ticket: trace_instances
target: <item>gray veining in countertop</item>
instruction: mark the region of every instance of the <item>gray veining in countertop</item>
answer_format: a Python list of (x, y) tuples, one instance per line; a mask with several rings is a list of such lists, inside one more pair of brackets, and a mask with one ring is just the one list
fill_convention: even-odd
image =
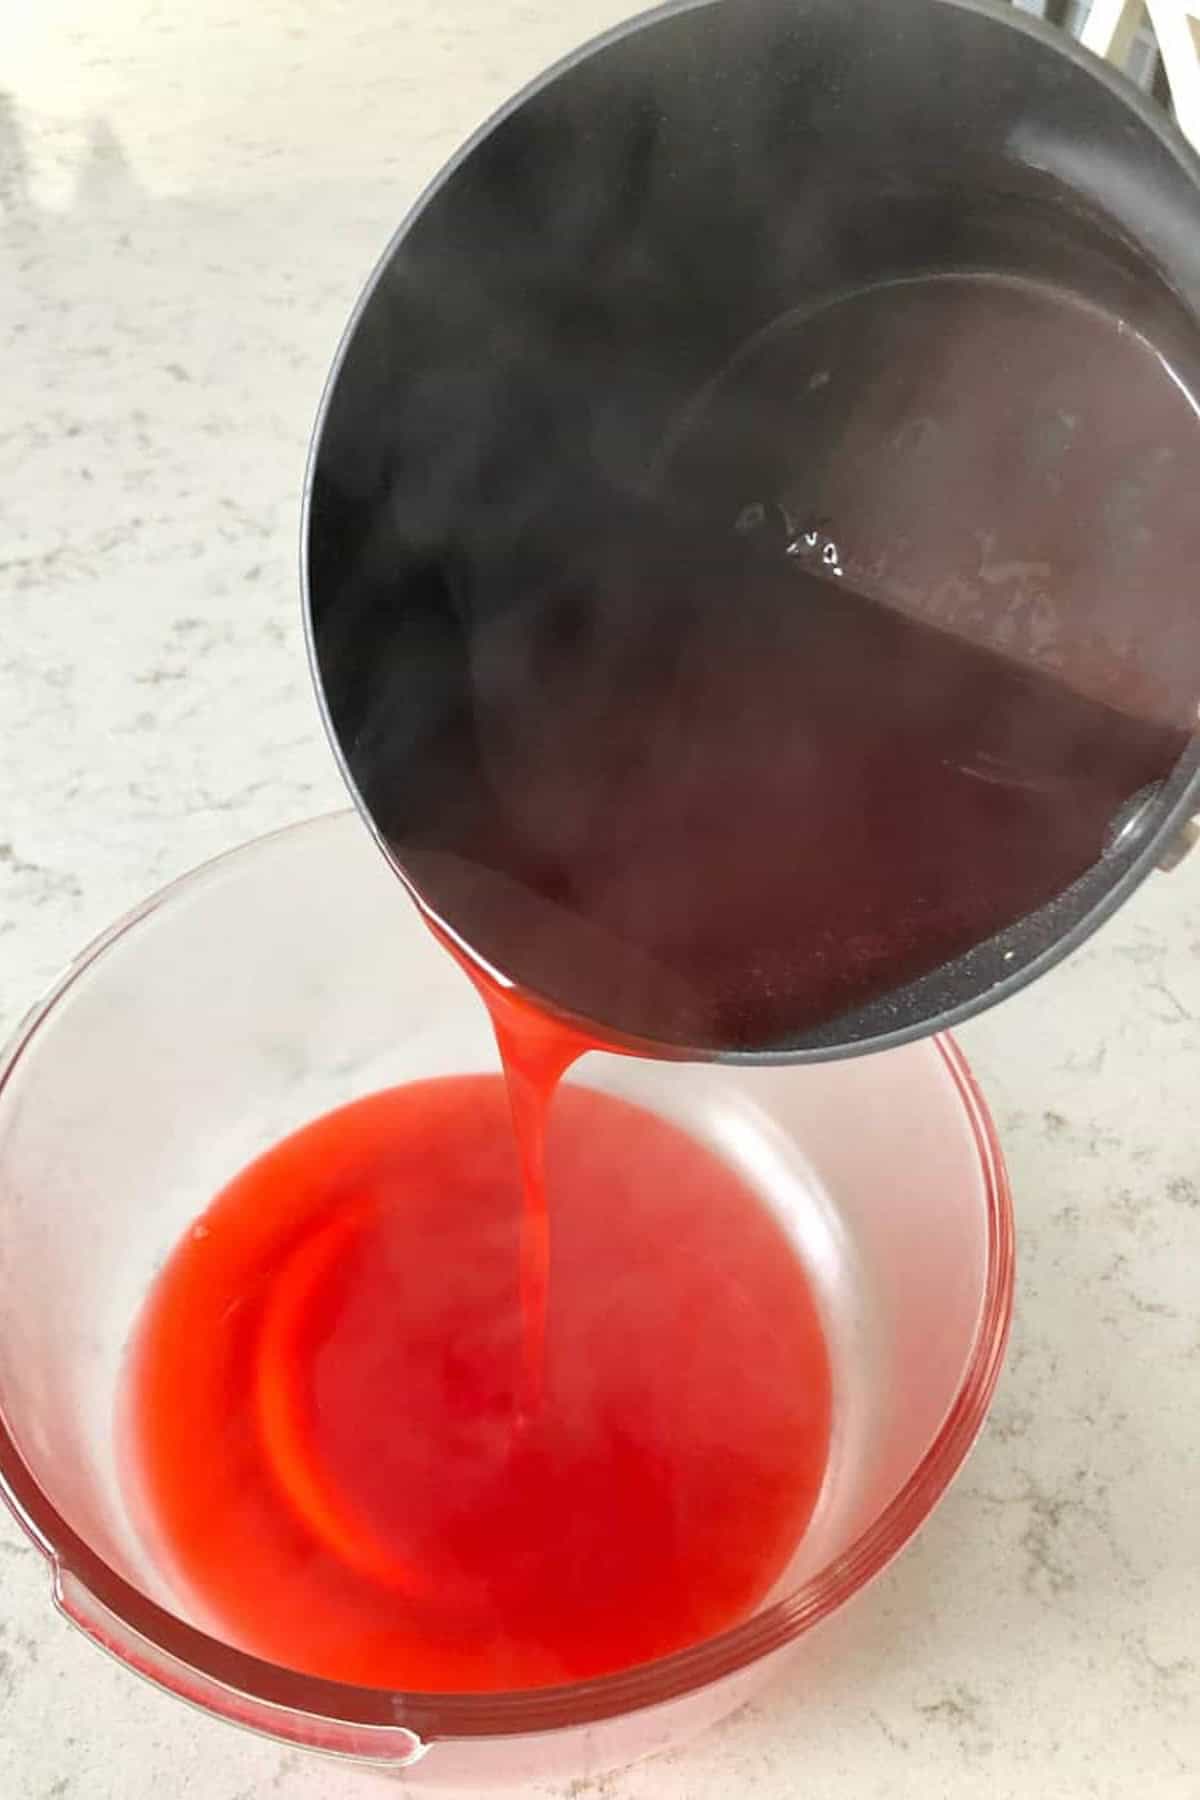
[[(612, 0), (451, 0), (440, 11), (405, 0), (196, 0), (184, 9), (142, 0), (16, 0), (0, 26), (0, 1026), (6, 1029), (81, 943), (150, 890), (218, 849), (342, 801), (308, 688), (297, 602), (298, 499), (308, 431), (329, 357), (360, 282), (414, 193), (476, 121), (540, 66), (622, 12)], [(962, 1479), (917, 1543), (859, 1603), (827, 1629), (790, 1683), (679, 1755), (587, 1787), (605, 1800), (805, 1794), (807, 1800), (1199, 1799), (1200, 1771), (1200, 856), (1173, 877), (1157, 879), (1065, 969), (961, 1034), (994, 1108), (1009, 1158), (1020, 1227), (1019, 1295), (1012, 1351), (989, 1429)], [(138, 1800), (168, 1789), (186, 1800), (329, 1800), (382, 1791), (375, 1782), (285, 1753), (183, 1710), (102, 1658), (53, 1615), (44, 1567), (0, 1520), (0, 1792), (17, 1800)]]

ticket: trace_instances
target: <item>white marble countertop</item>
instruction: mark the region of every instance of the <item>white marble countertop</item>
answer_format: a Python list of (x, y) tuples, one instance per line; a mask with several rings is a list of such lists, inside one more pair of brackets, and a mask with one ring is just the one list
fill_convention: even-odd
[[(360, 283), (408, 201), (477, 120), (548, 60), (619, 15), (622, 0), (336, 0), (193, 0), (184, 8), (142, 0), (15, 0), (0, 25), (0, 1021), (7, 1028), (74, 949), (150, 889), (221, 848), (342, 799), (318, 723), (302, 651), (296, 576), (299, 491), (307, 437), (327, 362)], [(1017, 1197), (1021, 1257), (1015, 1338), (991, 1425), (964, 1476), (917, 1543), (827, 1634), (806, 1675), (675, 1757), (594, 1785), (611, 1800), (804, 1794), (810, 1800), (1200, 1796), (1200, 857), (1173, 878), (1156, 878), (1093, 944), (1039, 987), (962, 1034), (998, 1116)], [(17, 1800), (137, 1800), (168, 1790), (187, 1800), (334, 1800), (360, 1792), (358, 1775), (281, 1752), (186, 1711), (107, 1661), (53, 1615), (44, 1565), (0, 1520), (0, 1792)]]

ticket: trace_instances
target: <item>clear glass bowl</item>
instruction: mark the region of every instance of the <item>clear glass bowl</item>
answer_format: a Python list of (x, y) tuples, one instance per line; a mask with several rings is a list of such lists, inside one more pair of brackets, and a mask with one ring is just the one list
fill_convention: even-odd
[(1013, 1247), (1010, 1201), (994, 1131), (957, 1048), (940, 1039), (868, 1059), (798, 1068), (687, 1067), (592, 1054), (571, 1075), (666, 1114), (721, 1151), (779, 1212), (804, 1257), (822, 1305), (834, 1372), (836, 1422), (831, 1460), (817, 1511), (785, 1577), (754, 1617), (714, 1639), (655, 1663), (572, 1686), (492, 1695), (407, 1694), (328, 1683), (251, 1657), (201, 1631), (135, 1528), (122, 1491), (113, 1426), (124, 1349), (144, 1293), (167, 1252), (231, 1174), (281, 1136), (348, 1099), (409, 1079), (497, 1066), (487, 1018), (467, 979), (433, 940), (353, 813), (296, 826), (224, 856), (157, 895), (89, 948), (22, 1025), (0, 1068), (0, 1490), (47, 1558), (58, 1608), (101, 1645), (160, 1686), (224, 1718), (294, 1744), (414, 1771), (421, 1782), (474, 1785), (599, 1771), (674, 1743), (739, 1704), (802, 1636), (864, 1586), (910, 1538), (946, 1488), (980, 1429), (1001, 1364), (1011, 1307)]

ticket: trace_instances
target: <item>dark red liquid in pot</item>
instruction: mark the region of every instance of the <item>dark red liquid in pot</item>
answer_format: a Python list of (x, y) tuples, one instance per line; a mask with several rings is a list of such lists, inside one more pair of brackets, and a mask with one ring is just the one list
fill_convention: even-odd
[[(144, 1526), (177, 1583), (219, 1635), (280, 1663), (351, 1682), (427, 1690), (491, 1690), (579, 1679), (628, 1666), (706, 1637), (748, 1614), (782, 1572), (806, 1526), (824, 1474), (830, 1431), (830, 1369), (805, 1271), (772, 1215), (729, 1167), (674, 1126), (617, 1098), (568, 1084), (556, 1096), (546, 1139), (552, 1251), (548, 1287), (535, 1256), (522, 1281), (522, 1198), (504, 1081), (484, 1074), (420, 1082), (357, 1102), (286, 1139), (235, 1178), (177, 1248), (153, 1290), (133, 1344), (124, 1428)], [(530, 1321), (545, 1307), (545, 1340), (530, 1387)]]
[[(638, 493), (595, 484), (485, 545), (423, 588), (387, 587), (374, 604), (380, 639), (354, 666), (361, 692), (344, 729), (352, 771), (375, 819), (430, 909), (518, 987), (619, 1035), (716, 1052), (788, 1046), (874, 1005), (874, 1032), (892, 1029), (886, 999), (1040, 911), (1101, 862), (1129, 803), (1171, 774), (1195, 730), (1200, 678), (1193, 572), (1200, 557), (1200, 416), (1181, 379), (1124, 322), (1038, 284), (983, 277), (895, 283), (849, 296), (818, 313), (784, 320), (745, 347), (679, 419)], [(758, 509), (776, 528), (745, 529)]]

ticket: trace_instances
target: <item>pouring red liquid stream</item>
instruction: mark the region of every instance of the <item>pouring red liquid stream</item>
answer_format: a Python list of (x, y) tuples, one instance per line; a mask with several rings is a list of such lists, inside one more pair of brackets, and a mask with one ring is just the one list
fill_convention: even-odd
[(536, 1413), (542, 1397), (551, 1248), (551, 1226), (545, 1179), (546, 1128), (555, 1091), (566, 1070), (589, 1049), (601, 1046), (565, 1024), (552, 1019), (513, 989), (504, 987), (455, 950), (456, 958), (467, 972), (487, 1006), (503, 1065), (521, 1178), (522, 1202), (520, 1293), (523, 1333), (525, 1404), (527, 1414)]

